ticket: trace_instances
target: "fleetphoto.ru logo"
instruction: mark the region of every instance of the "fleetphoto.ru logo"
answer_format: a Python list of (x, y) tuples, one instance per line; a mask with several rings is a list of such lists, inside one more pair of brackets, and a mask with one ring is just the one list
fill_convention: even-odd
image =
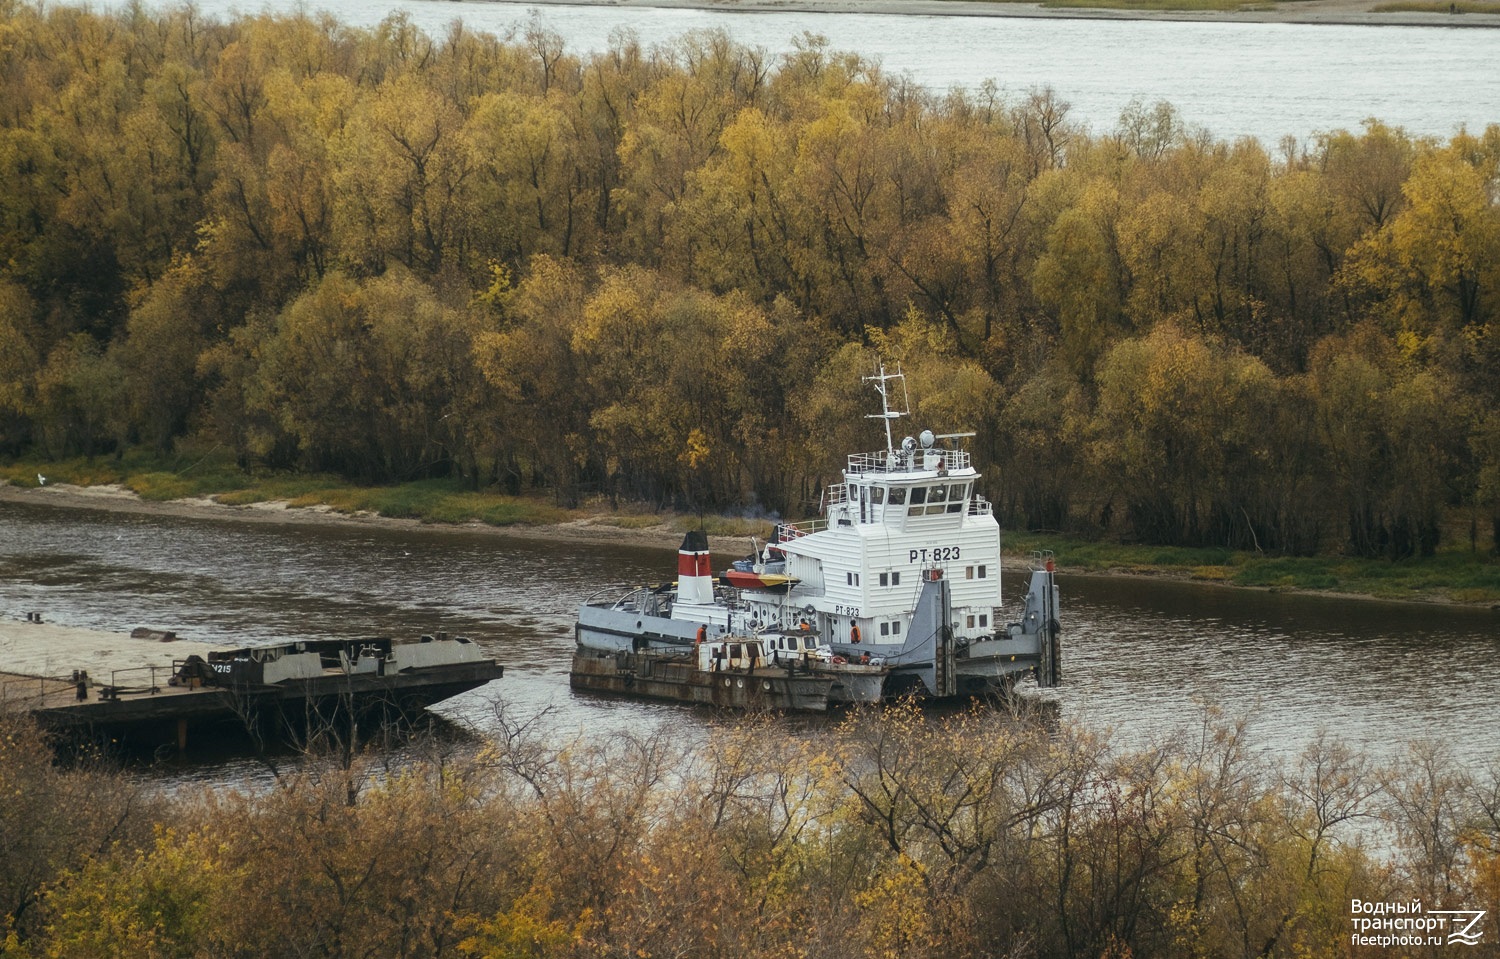
[(1354, 927), (1350, 944), (1368, 946), (1479, 945), (1484, 933), (1481, 922), (1487, 914), (1486, 910), (1425, 910), (1420, 900), (1405, 902), (1371, 902), (1355, 899), (1351, 901), (1351, 921)]

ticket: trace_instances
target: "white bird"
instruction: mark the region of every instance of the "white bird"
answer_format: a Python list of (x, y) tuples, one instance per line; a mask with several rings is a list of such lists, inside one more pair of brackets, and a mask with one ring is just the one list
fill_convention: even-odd
[(46, 477), (38, 472), (37, 477), (39, 487), (40, 486), (44, 486), (46, 482)]

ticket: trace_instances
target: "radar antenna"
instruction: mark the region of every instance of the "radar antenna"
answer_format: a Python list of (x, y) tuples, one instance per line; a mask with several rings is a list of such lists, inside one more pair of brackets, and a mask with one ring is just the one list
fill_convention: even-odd
[[(895, 450), (892, 438), (891, 423), (900, 417), (909, 415), (910, 405), (904, 375), (898, 362), (897, 373), (887, 374), (882, 361), (876, 375), (862, 377), (862, 381), (875, 383), (874, 387), (882, 401), (882, 412), (878, 414), (868, 414), (866, 418), (883, 419), (887, 443), (886, 448), (887, 452), (893, 455)], [(900, 381), (900, 409), (892, 409), (892, 381)]]

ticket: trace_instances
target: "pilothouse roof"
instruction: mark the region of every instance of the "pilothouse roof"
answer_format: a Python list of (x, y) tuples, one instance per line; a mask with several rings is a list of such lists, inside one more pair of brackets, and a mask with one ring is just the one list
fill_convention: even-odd
[(899, 365), (895, 373), (887, 373), (882, 363), (876, 375), (864, 377), (862, 381), (873, 384), (882, 401), (882, 412), (866, 417), (883, 421), (887, 443), (884, 451), (850, 454), (846, 473), (849, 478), (878, 474), (894, 479), (919, 479), (959, 472), (973, 472), (969, 454), (965, 450), (934, 448), (938, 441), (950, 441), (974, 436), (973, 432), (937, 434), (925, 429), (916, 437), (906, 436), (898, 448), (894, 442), (891, 423), (911, 414), (904, 374)]

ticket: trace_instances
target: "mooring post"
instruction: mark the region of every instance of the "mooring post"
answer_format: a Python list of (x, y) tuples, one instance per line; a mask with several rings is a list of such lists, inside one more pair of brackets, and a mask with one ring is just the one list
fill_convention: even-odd
[(177, 745), (179, 752), (184, 752), (187, 744), (187, 734), (188, 726), (186, 718), (179, 718), (177, 722)]

